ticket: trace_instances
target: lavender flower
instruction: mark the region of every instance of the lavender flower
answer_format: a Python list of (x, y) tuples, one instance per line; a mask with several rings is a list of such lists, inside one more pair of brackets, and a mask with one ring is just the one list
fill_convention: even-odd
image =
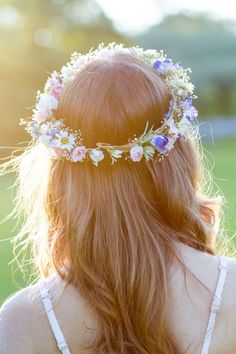
[(166, 59), (163, 61), (158, 60), (153, 63), (154, 70), (155, 68), (160, 74), (164, 74), (168, 72), (171, 72), (175, 70), (175, 68), (173, 64), (171, 59)]
[(187, 98), (182, 101), (182, 106), (185, 112), (186, 111), (188, 110), (191, 109), (192, 105), (192, 99), (189, 95)]
[(169, 108), (167, 114), (166, 112), (165, 116), (167, 119), (171, 117), (173, 111), (174, 105), (174, 100), (171, 100), (169, 104)]
[(160, 152), (165, 153), (168, 151), (166, 149), (165, 146), (169, 141), (169, 140), (166, 136), (162, 135), (154, 135), (154, 136), (151, 141), (151, 144), (157, 148)]
[(158, 60), (153, 63), (153, 68), (157, 70), (158, 71), (161, 69), (162, 61)]
[(188, 108), (188, 110), (184, 112), (183, 117), (189, 119), (187, 120), (192, 121), (198, 116), (198, 112), (197, 109), (193, 106), (191, 106), (189, 110)]
[(175, 65), (175, 69), (178, 70), (183, 68), (182, 63), (181, 62), (177, 62)]

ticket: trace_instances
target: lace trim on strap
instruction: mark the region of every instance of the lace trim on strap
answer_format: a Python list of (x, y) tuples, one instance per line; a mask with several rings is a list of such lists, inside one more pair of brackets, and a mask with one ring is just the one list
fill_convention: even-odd
[(41, 300), (44, 306), (48, 319), (50, 325), (57, 343), (57, 345), (60, 351), (64, 354), (71, 354), (69, 348), (62, 332), (59, 325), (54, 312), (50, 294), (47, 289), (43, 281), (39, 284), (39, 288), (41, 296)]
[(223, 256), (217, 256), (219, 259), (219, 271), (220, 271), (218, 280), (215, 293), (211, 305), (209, 318), (205, 337), (202, 349), (201, 354), (208, 354), (211, 341), (214, 328), (216, 319), (216, 315), (219, 311), (222, 298), (222, 294), (226, 277), (227, 276), (228, 268), (227, 262), (225, 257)]

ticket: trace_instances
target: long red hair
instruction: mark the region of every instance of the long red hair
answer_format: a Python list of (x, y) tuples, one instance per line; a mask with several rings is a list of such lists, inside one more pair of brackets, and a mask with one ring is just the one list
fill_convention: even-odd
[[(108, 156), (96, 167), (89, 161), (81, 163), (53, 160), (40, 145), (32, 146), (20, 157), (19, 170), (19, 201), (17, 207), (25, 212), (25, 221), (17, 239), (21, 240), (28, 234), (27, 242), (33, 245), (37, 266), (46, 277), (55, 272), (65, 279), (65, 274), (61, 270), (65, 264), (69, 265), (66, 281), (74, 285), (95, 311), (98, 319), (98, 325), (90, 348), (99, 353), (169, 353), (178, 353), (168, 331), (165, 319), (168, 295), (167, 288), (170, 265), (178, 255), (174, 242), (181, 242), (203, 252), (215, 254), (215, 236), (220, 234), (219, 223), (219, 212), (222, 199), (208, 197), (204, 191), (208, 182), (201, 150), (200, 139), (197, 132), (194, 137), (180, 138), (166, 158), (160, 162), (155, 159), (146, 163), (145, 159), (137, 163), (121, 159), (113, 166)], [(125, 54), (116, 54), (112, 57), (90, 62), (66, 88), (60, 101), (56, 116), (65, 120), (67, 126), (81, 130), (85, 146), (94, 147), (98, 141), (119, 145), (127, 143), (128, 139), (143, 132), (147, 121), (157, 129), (168, 109), (170, 98), (166, 85), (154, 70), (137, 59)]]

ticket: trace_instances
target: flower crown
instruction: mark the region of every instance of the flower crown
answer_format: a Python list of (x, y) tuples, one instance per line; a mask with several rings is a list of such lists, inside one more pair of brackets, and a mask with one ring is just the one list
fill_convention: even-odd
[[(174, 146), (177, 139), (188, 132), (198, 114), (197, 110), (192, 104), (192, 99), (198, 97), (193, 94), (194, 85), (189, 82), (189, 77), (187, 73), (191, 69), (183, 69), (181, 63), (174, 64), (171, 59), (167, 58), (164, 54), (162, 50), (159, 52), (153, 49), (145, 50), (139, 47), (124, 48), (123, 44), (110, 43), (107, 47), (102, 42), (95, 51), (91, 49), (85, 56), (76, 52), (71, 55), (71, 59), (66, 65), (62, 67), (61, 72), (54, 71), (48, 79), (45, 85), (43, 93), (37, 92), (36, 104), (31, 118), (27, 120), (23, 119), (19, 120), (21, 125), (26, 125), (25, 129), (30, 133), (35, 142), (44, 144), (48, 149), (54, 158), (66, 159), (72, 162), (79, 162), (90, 160), (97, 166), (99, 162), (105, 158), (104, 151), (108, 152), (111, 159), (111, 164), (113, 164), (119, 159), (123, 157), (131, 161), (137, 162), (145, 158), (147, 161), (153, 158), (155, 153), (158, 157), (159, 161), (163, 159)], [(147, 65), (152, 67), (156, 72), (165, 82), (170, 92), (171, 98), (168, 111), (163, 118), (162, 124), (159, 128), (155, 130), (146, 123), (145, 129), (141, 136), (130, 139), (128, 143), (124, 145), (111, 145), (104, 143), (97, 143), (95, 148), (89, 148), (84, 146), (80, 130), (74, 130), (66, 126), (62, 119), (55, 119), (52, 112), (57, 109), (59, 100), (63, 92), (65, 85), (73, 79), (83, 68), (88, 63), (99, 58), (109, 57), (117, 53), (125, 53), (130, 55), (139, 59)]]

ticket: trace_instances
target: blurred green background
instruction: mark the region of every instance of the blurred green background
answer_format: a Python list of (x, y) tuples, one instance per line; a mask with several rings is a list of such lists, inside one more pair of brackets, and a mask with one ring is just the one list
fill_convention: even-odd
[[(114, 41), (123, 42), (126, 46), (137, 45), (147, 48), (163, 49), (175, 61), (181, 61), (185, 67), (192, 67), (191, 79), (196, 86), (195, 92), (199, 98), (196, 102), (198, 110), (204, 148), (212, 168), (214, 180), (227, 200), (226, 211), (226, 231), (230, 237), (236, 230), (236, 24), (236, 17), (233, 13), (234, 5), (232, 1), (226, 0), (223, 4), (228, 7), (228, 12), (217, 9), (212, 0), (207, 3), (203, 1), (182, 2), (145, 0), (135, 1), (129, 0), (116, 2), (108, 0), (24, 0), (0, 1), (0, 106), (1, 110), (0, 129), (0, 146), (17, 146), (30, 138), (18, 124), (20, 118), (30, 115), (28, 108), (34, 106), (36, 90), (42, 89), (49, 73), (60, 68), (69, 58), (72, 51), (86, 52), (101, 42), (107, 44)], [(9, 263), (13, 257), (11, 244), (7, 239), (17, 232), (16, 221), (12, 219), (0, 225), (0, 304), (10, 294), (28, 283), (18, 271), (16, 274)], [(1, 220), (12, 210), (11, 189), (8, 188), (15, 182), (13, 176), (5, 176), (0, 178), (0, 195), (1, 201), (0, 216)], [(1, 149), (1, 158), (9, 154), (11, 150)]]

